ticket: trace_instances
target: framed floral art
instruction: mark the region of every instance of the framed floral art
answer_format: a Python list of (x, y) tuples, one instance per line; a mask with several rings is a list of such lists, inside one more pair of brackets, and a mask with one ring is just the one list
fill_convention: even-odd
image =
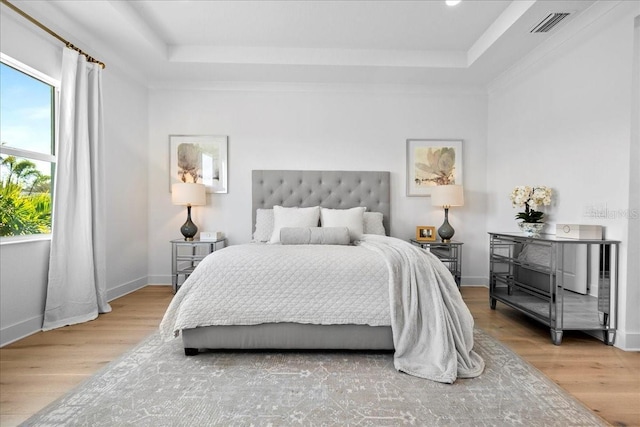
[(431, 190), (434, 186), (458, 184), (462, 185), (463, 172), (462, 167), (462, 140), (434, 139), (407, 139), (407, 169), (406, 173), (407, 179), (407, 196), (431, 196)]

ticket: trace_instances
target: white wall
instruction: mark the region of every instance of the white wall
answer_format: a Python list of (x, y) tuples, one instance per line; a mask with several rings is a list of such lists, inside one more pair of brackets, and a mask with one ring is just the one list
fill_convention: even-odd
[[(109, 176), (107, 182), (107, 225), (109, 232), (107, 239), (107, 280), (108, 298), (112, 299), (145, 285), (147, 281), (147, 145), (147, 90), (140, 84), (133, 82), (122, 73), (107, 64), (103, 77), (105, 120), (105, 163)], [(3, 244), (0, 249), (0, 346), (39, 330), (42, 324), (47, 278), (49, 251), (49, 240)], [(59, 79), (63, 46), (49, 36), (3, 6), (0, 16), (0, 51), (54, 78)]]
[[(0, 346), (37, 331), (42, 325), (46, 288), (49, 252), (49, 240), (39, 241), (14, 243), (10, 244), (2, 243), (0, 252)], [(5, 13), (6, 8), (2, 7), (0, 17), (0, 51), (53, 78), (59, 80), (62, 51), (52, 40), (43, 37), (25, 26), (11, 13)]]
[[(640, 217), (640, 13), (635, 19), (633, 54), (634, 55), (632, 72), (631, 109), (631, 137), (629, 163), (630, 167), (629, 194), (629, 204), (630, 220), (628, 226), (627, 240), (628, 244), (627, 249), (627, 284), (624, 295), (627, 301), (625, 321), (626, 329), (632, 333), (640, 332), (640, 314), (637, 309), (640, 304), (640, 264)], [(629, 348), (640, 348), (640, 343), (629, 338), (627, 339)]]
[(0, 245), (0, 346), (40, 330), (42, 326), (46, 294), (46, 286), (50, 245), (50, 240), (34, 241)]
[(170, 239), (180, 237), (179, 228), (186, 218), (185, 208), (171, 205), (169, 187), (169, 134), (208, 134), (229, 136), (229, 194), (212, 195), (206, 207), (194, 207), (192, 215), (200, 230), (221, 231), (226, 233), (231, 244), (248, 242), (251, 237), (251, 170), (256, 169), (365, 170), (390, 170), (392, 199), (391, 234), (403, 238), (414, 237), (416, 225), (440, 225), (444, 219), (442, 209), (432, 209), (429, 198), (405, 197), (406, 138), (463, 138), (463, 159), (466, 206), (450, 210), (450, 221), (456, 230), (455, 238), (464, 242), (464, 282), (486, 284), (488, 275), (484, 209), (487, 99), (483, 92), (456, 89), (407, 93), (397, 88), (388, 90), (358, 87), (320, 88), (277, 86), (244, 90), (197, 90), (155, 89), (150, 91), (149, 202), (149, 261), (150, 283), (170, 283)]
[(103, 74), (104, 110), (107, 176), (106, 183), (107, 217), (107, 294), (109, 301), (146, 285), (148, 272), (147, 258), (148, 206), (147, 202), (148, 182), (148, 92), (146, 88), (122, 76), (122, 74), (110, 67)]
[(629, 216), (637, 206), (630, 207), (631, 166), (635, 163), (629, 161), (631, 146), (631, 95), (633, 64), (633, 18), (638, 12), (638, 2), (623, 4), (604, 18), (599, 24), (576, 36), (517, 76), (505, 76), (503, 85), (498, 82), (489, 96), (487, 183), (488, 195), (487, 225), (489, 230), (514, 232), (517, 228), (508, 196), (514, 185), (547, 185), (555, 190), (553, 206), (548, 210), (548, 231), (554, 232), (556, 223), (597, 224), (606, 226), (606, 238), (621, 240), (619, 306), (619, 334), (616, 345), (626, 348), (640, 348), (640, 328), (637, 292), (632, 294), (628, 291), (637, 287), (639, 277), (627, 277), (627, 248), (631, 239), (637, 240), (639, 236), (628, 236)]

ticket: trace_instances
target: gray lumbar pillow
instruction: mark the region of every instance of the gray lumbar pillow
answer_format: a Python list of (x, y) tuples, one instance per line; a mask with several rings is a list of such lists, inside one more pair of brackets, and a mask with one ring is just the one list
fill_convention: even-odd
[(348, 245), (350, 242), (349, 228), (345, 227), (285, 227), (280, 230), (280, 242), (284, 245), (307, 244), (334, 245)]

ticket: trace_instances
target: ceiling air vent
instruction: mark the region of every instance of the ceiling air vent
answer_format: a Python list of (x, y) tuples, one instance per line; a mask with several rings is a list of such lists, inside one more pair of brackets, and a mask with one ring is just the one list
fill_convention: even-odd
[(567, 13), (551, 13), (546, 17), (542, 21), (536, 25), (534, 27), (530, 32), (533, 33), (545, 33), (550, 31), (559, 23), (571, 13), (565, 12)]

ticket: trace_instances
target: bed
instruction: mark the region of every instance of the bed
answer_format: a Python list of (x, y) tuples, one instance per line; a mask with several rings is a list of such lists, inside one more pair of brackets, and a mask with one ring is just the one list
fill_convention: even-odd
[[(403, 241), (381, 235), (388, 234), (390, 226), (390, 173), (365, 171), (290, 171), (257, 170), (252, 172), (252, 211), (255, 243), (231, 246), (208, 256), (185, 282), (171, 303), (160, 327), (165, 337), (181, 334), (186, 355), (197, 355), (200, 349), (316, 349), (395, 350), (396, 368), (411, 374), (443, 382), (453, 382), (455, 378), (476, 376), (483, 370), (483, 362), (473, 351), (472, 320), (449, 272), (435, 257)], [(347, 245), (327, 244), (285, 244), (286, 232), (320, 233), (319, 242), (331, 232), (347, 233)], [(315, 227), (291, 227), (283, 218), (294, 213), (296, 218), (321, 212), (324, 231)], [(391, 261), (395, 257), (394, 263), (421, 270), (395, 278)], [(426, 312), (417, 303), (405, 304), (418, 291), (425, 293), (423, 300), (434, 306)], [(425, 317), (432, 316), (431, 324), (414, 327), (408, 319)], [(436, 286), (421, 286), (406, 281), (417, 276), (424, 282), (433, 282)], [(362, 228), (356, 231), (352, 219), (355, 214)], [(422, 359), (433, 359), (429, 366), (423, 367)], [(346, 217), (348, 227), (324, 227), (330, 225), (343, 225)], [(372, 222), (363, 221), (365, 211)], [(406, 363), (398, 362), (403, 356)]]

